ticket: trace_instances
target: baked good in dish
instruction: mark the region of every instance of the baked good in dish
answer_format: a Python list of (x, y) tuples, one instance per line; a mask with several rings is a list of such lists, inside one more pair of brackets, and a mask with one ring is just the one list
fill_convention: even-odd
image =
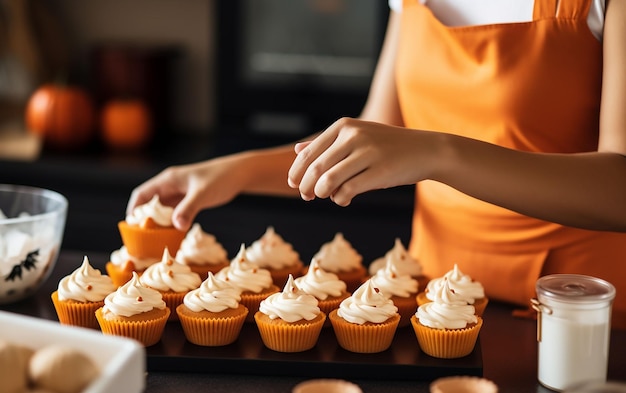
[(119, 249), (113, 251), (110, 255), (109, 261), (105, 265), (106, 272), (112, 280), (115, 286), (118, 287), (124, 284), (132, 278), (132, 272), (135, 271), (140, 276), (147, 267), (159, 261), (161, 258), (138, 258), (130, 255), (126, 246), (122, 245)]
[(194, 223), (191, 228), (187, 233), (181, 244), (179, 249), (175, 255), (175, 259), (179, 262), (187, 265), (195, 272), (199, 274), (202, 280), (206, 279), (209, 272), (216, 273), (223, 268), (229, 265), (230, 260), (228, 258), (227, 252), (223, 246), (218, 242), (215, 236), (204, 231), (199, 223)]
[(24, 346), (11, 343), (0, 338), (0, 370), (2, 370), (2, 378), (0, 378), (0, 392), (27, 392), (29, 383), (28, 372), (28, 366), (32, 355), (34, 351)]
[(306, 293), (297, 287), (294, 282), (293, 276), (290, 275), (282, 291), (271, 295), (262, 301), (254, 317), (263, 342), (267, 348), (280, 352), (300, 352), (308, 350), (315, 346), (324, 323), (326, 316), (319, 308), (317, 299), (313, 296)]
[(56, 345), (52, 344), (44, 347), (34, 352), (30, 360), (28, 370), (29, 378), (36, 391), (74, 393), (83, 392), (88, 385), (99, 376), (100, 371), (94, 360), (83, 352), (66, 346)]
[(95, 311), (104, 305), (104, 300), (106, 296), (117, 289), (110, 278), (91, 266), (87, 256), (84, 256), (81, 266), (75, 270), (69, 275), (64, 277), (60, 280), (56, 291), (51, 294), (52, 301), (60, 323), (67, 325), (71, 325), (95, 329), (99, 329), (98, 323), (95, 317)]
[(398, 327), (409, 326), (411, 317), (416, 312), (417, 308), (416, 296), (418, 292), (418, 281), (407, 274), (402, 274), (397, 260), (392, 258), (388, 258), (386, 265), (383, 269), (378, 270), (375, 275), (370, 278), (374, 287), (378, 288), (383, 295), (391, 300), (397, 308), (401, 317)]
[(281, 288), (284, 286), (289, 275), (296, 277), (302, 274), (303, 264), (297, 251), (295, 251), (292, 245), (284, 240), (275, 230), (272, 226), (269, 226), (261, 237), (252, 243), (247, 249), (247, 256), (249, 261), (259, 266), (268, 270), (272, 276), (274, 284)]
[(155, 345), (161, 338), (170, 313), (170, 309), (166, 305), (160, 292), (142, 285), (136, 272), (133, 272), (133, 277), (128, 282), (106, 297), (104, 306), (96, 310), (96, 317), (103, 334), (123, 336), (137, 340), (145, 346)]
[(178, 316), (175, 311), (178, 305), (182, 304), (184, 296), (190, 291), (199, 287), (202, 281), (199, 275), (191, 270), (189, 266), (178, 262), (171, 256), (166, 248), (163, 253), (161, 261), (148, 267), (144, 272), (139, 279), (142, 285), (156, 290), (160, 292), (167, 306), (171, 311), (169, 320), (177, 320)]
[(419, 305), (425, 304), (426, 302), (433, 301), (436, 295), (438, 289), (442, 286), (444, 282), (448, 281), (451, 289), (458, 295), (463, 297), (467, 303), (473, 305), (477, 316), (482, 316), (488, 303), (488, 298), (485, 294), (484, 289), (481, 283), (473, 280), (471, 277), (463, 273), (456, 263), (453, 268), (442, 277), (432, 279), (428, 284), (425, 290), (418, 295), (416, 299)]
[(345, 238), (342, 233), (336, 233), (332, 241), (323, 244), (313, 258), (318, 260), (318, 265), (327, 272), (335, 273), (340, 279), (346, 283), (348, 292), (352, 292), (363, 283), (368, 272), (362, 263), (363, 258)]
[(420, 348), (428, 355), (439, 358), (458, 358), (470, 354), (473, 350), (483, 322), (482, 317), (476, 316), (474, 306), (468, 304), (464, 297), (452, 289), (449, 280), (444, 280), (442, 285), (438, 287), (434, 295), (434, 300), (419, 306), (415, 315), (411, 317), (411, 323), (414, 329)]
[(453, 393), (457, 392), (474, 393), (498, 393), (498, 386), (492, 381), (484, 378), (472, 376), (449, 376), (445, 377), (439, 378), (432, 382), (429, 387), (431, 393)]
[(368, 268), (368, 272), (370, 276), (375, 275), (378, 270), (384, 269), (388, 259), (392, 259), (395, 263), (398, 269), (398, 274), (407, 274), (418, 281), (418, 291), (420, 292), (424, 290), (429, 280), (422, 272), (422, 267), (418, 260), (410, 255), (399, 237), (394, 240), (394, 246), (381, 257), (378, 258), (371, 262)]
[[(305, 275), (295, 279), (296, 286), (317, 299), (319, 308), (327, 315), (333, 310), (339, 307), (340, 303), (346, 298), (350, 296), (345, 282), (341, 281), (336, 274), (324, 271), (319, 265), (317, 260), (313, 258)], [(324, 326), (330, 326), (330, 320), (327, 318)]]
[(384, 351), (390, 347), (400, 319), (396, 306), (378, 290), (374, 286), (371, 280), (367, 280), (349, 297), (344, 300), (337, 309), (332, 311), (329, 316), (339, 345), (348, 351), (360, 353), (375, 353)]
[(172, 223), (172, 218), (173, 208), (161, 204), (158, 195), (155, 195), (148, 203), (138, 206), (123, 220), (118, 223), (118, 227), (123, 243), (127, 248), (130, 255), (139, 258), (160, 258), (164, 248), (168, 248), (172, 254), (176, 254), (186, 233), (175, 228)]
[(280, 291), (279, 287), (273, 284), (273, 280), (269, 271), (258, 266), (248, 260), (245, 246), (242, 244), (238, 253), (232, 260), (229, 266), (222, 269), (215, 275), (219, 278), (229, 282), (241, 290), (241, 303), (250, 311), (246, 319), (247, 322), (254, 322), (254, 314), (258, 310), (260, 302), (272, 294)]
[(221, 346), (230, 344), (237, 339), (248, 313), (248, 309), (239, 303), (241, 299), (241, 291), (226, 281), (216, 278), (210, 271), (206, 280), (203, 281), (199, 288), (193, 290), (186, 294), (182, 303), (176, 309), (181, 324), (186, 338), (194, 344), (205, 346)]

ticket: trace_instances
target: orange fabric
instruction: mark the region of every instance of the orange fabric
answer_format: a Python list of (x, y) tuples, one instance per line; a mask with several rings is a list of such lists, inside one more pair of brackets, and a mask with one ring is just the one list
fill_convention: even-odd
[[(536, 1), (533, 22), (457, 27), (447, 27), (440, 23), (430, 11), (416, 0), (405, 0), (396, 69), (398, 94), (405, 124), (409, 128), (449, 132), (524, 151), (570, 153), (597, 150), (602, 69), (602, 45), (589, 31), (586, 19), (590, 4), (590, 0)], [(427, 275), (433, 278), (442, 275), (457, 263), (461, 270), (483, 283), (489, 298), (526, 306), (535, 295), (534, 284), (540, 275), (552, 273), (574, 273), (591, 275), (608, 280), (617, 287), (617, 296), (613, 309), (614, 326), (626, 327), (626, 234), (580, 230), (535, 219), (474, 199), (440, 183), (426, 180), (417, 186), (412, 240), (409, 249), (421, 262)]]

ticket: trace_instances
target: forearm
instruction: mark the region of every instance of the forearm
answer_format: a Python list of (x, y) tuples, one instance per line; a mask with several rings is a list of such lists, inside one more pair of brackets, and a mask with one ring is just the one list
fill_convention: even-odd
[(626, 231), (626, 157), (613, 153), (547, 154), (517, 151), (470, 139), (450, 135), (442, 138), (442, 153), (432, 178), (447, 184), (467, 194), (490, 203), (533, 217), (566, 225), (597, 230)]

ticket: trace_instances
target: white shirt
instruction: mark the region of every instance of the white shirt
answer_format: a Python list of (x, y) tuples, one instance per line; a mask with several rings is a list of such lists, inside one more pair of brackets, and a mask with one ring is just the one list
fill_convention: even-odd
[[(534, 5), (534, 0), (418, 0), (423, 4), (428, 7), (437, 19), (446, 26), (463, 26), (527, 22), (532, 21)], [(605, 7), (605, 0), (592, 0), (587, 20), (591, 32), (598, 40), (602, 40), (602, 32), (604, 23)], [(388, 0), (390, 8), (394, 11), (401, 12), (402, 8), (402, 0)]]

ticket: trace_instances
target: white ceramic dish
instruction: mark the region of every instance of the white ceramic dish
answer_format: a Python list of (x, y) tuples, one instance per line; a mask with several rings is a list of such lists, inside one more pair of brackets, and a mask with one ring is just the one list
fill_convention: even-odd
[(97, 331), (64, 325), (57, 322), (6, 312), (0, 310), (0, 338), (7, 341), (34, 349), (38, 349), (51, 344), (59, 344), (84, 351), (87, 355), (91, 354), (101, 371), (100, 376), (82, 393), (136, 393), (143, 392), (145, 388), (146, 361), (145, 348), (133, 340), (121, 337), (104, 335)]

